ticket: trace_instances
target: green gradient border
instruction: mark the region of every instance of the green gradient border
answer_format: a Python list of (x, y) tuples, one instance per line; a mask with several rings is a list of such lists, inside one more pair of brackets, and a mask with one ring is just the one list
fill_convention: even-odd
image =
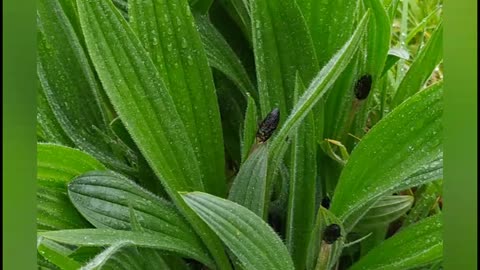
[(22, 270), (37, 269), (36, 262), (36, 198), (35, 194), (36, 188), (36, 131), (35, 127), (36, 119), (36, 91), (35, 76), (36, 72), (35, 19), (35, 1), (3, 0), (3, 7), (3, 145), (3, 265), (3, 269), (10, 270)]
[(445, 96), (446, 105), (444, 118), (445, 130), (445, 181), (444, 188), (445, 222), (444, 236), (445, 244), (444, 248), (445, 260), (444, 265), (446, 270), (464, 270), (477, 269), (477, 169), (477, 49), (477, 1), (473, 0), (454, 1), (446, 2), (444, 9), (445, 13), (445, 55), (444, 66), (446, 91)]

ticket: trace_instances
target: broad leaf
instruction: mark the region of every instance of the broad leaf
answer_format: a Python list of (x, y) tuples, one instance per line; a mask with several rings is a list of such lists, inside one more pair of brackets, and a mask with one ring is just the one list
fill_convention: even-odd
[(212, 228), (225, 244), (239, 260), (245, 270), (270, 269), (294, 269), (294, 267), (287, 250), (284, 244), (275, 232), (262, 219), (246, 208), (235, 203), (206, 193), (196, 192), (183, 194), (183, 197), (187, 204)]
[[(133, 225), (131, 219), (132, 213), (138, 221), (140, 227), (149, 232), (156, 232), (164, 234), (174, 239), (187, 245), (189, 244), (196, 247), (201, 247), (202, 243), (185, 219), (178, 213), (172, 204), (160, 198), (145, 190), (127, 178), (121, 175), (110, 171), (98, 172), (95, 171), (86, 173), (74, 179), (68, 186), (69, 197), (79, 212), (97, 228), (109, 228), (119, 230), (133, 230)], [(130, 207), (133, 213), (130, 212)]]
[(367, 229), (387, 225), (392, 222), (396, 220), (405, 214), (411, 207), (413, 203), (413, 196), (407, 195), (396, 195), (394, 196), (386, 196), (382, 198), (374, 204), (362, 218), (356, 226), (356, 228), (361, 229)]
[(306, 24), (299, 8), (294, 1), (274, 0), (250, 0), (254, 52), (259, 91), (261, 115), (265, 115), (275, 108), (279, 108), (282, 115), (280, 123), (284, 122), (285, 117), (289, 114), (294, 104), (293, 95), (297, 70), (302, 80), (307, 83), (311, 81), (319, 69), (312, 41)]
[(437, 262), (443, 258), (443, 244), (442, 215), (439, 214), (423, 220), (406, 228), (383, 242), (363, 257), (349, 269), (354, 270), (358, 270), (362, 269), (375, 270), (385, 269), (394, 270), (401, 270), (414, 269), (422, 266), (426, 266), (432, 263)]
[[(205, 190), (202, 174), (194, 149), (187, 130), (178, 111), (176, 106), (159, 72), (131, 28), (125, 20), (109, 1), (78, 1), (80, 21), (84, 31), (87, 47), (101, 81), (109, 97), (119, 116), (152, 169), (161, 181), (167, 192), (180, 210), (188, 219), (207, 246), (221, 269), (231, 269), (219, 240), (188, 208), (178, 196), (176, 191)], [(218, 128), (215, 118), (211, 118), (213, 124), (212, 129)], [(211, 148), (217, 148), (219, 143), (215, 141)], [(218, 177), (208, 181), (219, 181)], [(214, 112), (215, 108), (210, 108), (210, 112)], [(211, 168), (216, 168), (217, 164)]]
[[(187, 0), (168, 1), (164, 0), (129, 0), (129, 22), (133, 31), (137, 35), (156, 67), (165, 86), (162, 91), (167, 90), (172, 99), (189, 139), (199, 165), (201, 180), (206, 191), (219, 196), (225, 196), (226, 188), (224, 176), (224, 157), (223, 142), (219, 109), (212, 76), (202, 42), (194, 23), (194, 19), (189, 10)], [(149, 61), (148, 57), (144, 56), (144, 61)], [(161, 115), (162, 118), (169, 117)]]
[(430, 180), (420, 178), (416, 181), (402, 182), (406, 178), (416, 172), (421, 167), (436, 159), (442, 152), (442, 138), (443, 87), (431, 87), (420, 92), (404, 103), (375, 125), (356, 147), (353, 151), (341, 175), (332, 200), (331, 211), (337, 215), (345, 224), (347, 231), (351, 229), (366, 208), (381, 196), (396, 189), (400, 186), (416, 186)]
[(106, 113), (103, 109), (100, 86), (95, 76), (86, 53), (69, 19), (58, 1), (39, 1), (37, 16), (38, 34), (38, 48), (37, 75), (43, 92), (53, 113), (62, 129), (76, 146), (113, 168), (128, 172), (134, 171), (127, 165), (113, 151), (108, 138), (110, 134), (107, 123)]
[(37, 213), (37, 230), (53, 230), (79, 228), (91, 226), (78, 212), (69, 200), (67, 193), (67, 185), (73, 178), (91, 170), (100, 170), (106, 168), (101, 163), (91, 156), (79, 150), (59, 145), (38, 143), (37, 146)]
[(253, 151), (248, 158), (243, 164), (232, 185), (229, 195), (229, 200), (233, 201), (247, 208), (260, 217), (264, 217), (265, 201), (270, 198), (266, 198), (266, 183), (268, 163), (268, 155), (269, 143), (258, 145)]
[(186, 257), (194, 259), (199, 261), (210, 267), (213, 267), (213, 262), (209, 256), (205, 253), (201, 247), (192, 245), (171, 237), (167, 235), (159, 233), (154, 233), (127, 231), (108, 229), (79, 229), (75, 230), (65, 230), (45, 232), (38, 233), (39, 235), (58, 242), (80, 246), (109, 246), (117, 243), (120, 241), (125, 241), (140, 247), (153, 248), (176, 253)]

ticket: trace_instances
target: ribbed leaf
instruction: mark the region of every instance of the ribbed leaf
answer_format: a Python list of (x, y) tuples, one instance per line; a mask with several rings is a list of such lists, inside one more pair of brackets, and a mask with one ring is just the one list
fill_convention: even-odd
[(81, 151), (71, 148), (59, 145), (38, 143), (37, 149), (37, 230), (53, 230), (79, 228), (91, 226), (78, 212), (69, 200), (67, 193), (67, 185), (69, 181), (85, 172), (92, 170), (100, 170), (106, 168), (101, 163), (91, 156)]
[[(203, 246), (200, 240), (186, 221), (175, 209), (172, 204), (159, 198), (137, 185), (126, 177), (110, 171), (103, 172), (89, 172), (75, 178), (68, 186), (69, 197), (79, 212), (97, 228), (109, 228), (119, 230), (133, 230), (133, 225), (131, 219), (132, 213), (138, 220), (139, 225), (147, 232), (156, 232), (164, 234), (177, 241), (201, 250)], [(134, 213), (129, 212), (130, 206)]]
[(366, 229), (380, 226), (384, 226), (398, 219), (408, 211), (412, 205), (414, 200), (413, 196), (407, 195), (398, 195), (394, 196), (385, 196), (375, 203), (362, 218), (356, 226), (356, 228), (362, 229)]
[(392, 237), (383, 242), (371, 251), (350, 268), (352, 270), (358, 270), (362, 269), (367, 270), (387, 269), (392, 270), (406, 270), (428, 265), (432, 263), (437, 262), (442, 259), (443, 255), (442, 215), (439, 214), (423, 220), (401, 231)]
[(268, 269), (295, 269), (286, 248), (276, 233), (259, 217), (247, 209), (235, 203), (209, 194), (199, 192), (185, 193), (183, 197), (187, 204), (215, 231), (225, 244), (240, 261), (243, 268), (247, 270)]
[(255, 97), (258, 96), (255, 87), (251, 81), (241, 61), (221, 34), (209, 20), (207, 16), (196, 15), (196, 24), (201, 37), (210, 66), (215, 68), (227, 76), (231, 80), (232, 80), (245, 97), (249, 94)]
[(309, 28), (320, 66), (326, 65), (329, 60), (349, 39), (355, 28), (355, 13), (358, 1), (346, 0), (329, 1), (327, 0), (297, 0), (298, 4), (301, 9)]
[[(224, 161), (224, 155), (220, 116), (212, 75), (208, 66), (207, 59), (200, 36), (195, 26), (193, 17), (189, 10), (188, 2), (184, 0), (171, 1), (161, 0), (129, 0), (129, 20), (132, 30), (136, 33), (155, 65), (177, 109), (193, 148), (198, 161), (204, 187), (207, 192), (221, 196), (225, 196)], [(207, 2), (202, 0), (197, 3)]]
[(109, 246), (122, 241), (130, 242), (134, 245), (141, 247), (153, 248), (173, 252), (199, 261), (210, 267), (213, 267), (213, 262), (208, 255), (205, 253), (198, 247), (190, 245), (164, 234), (158, 233), (154, 233), (127, 231), (108, 229), (78, 229), (76, 230), (65, 230), (45, 232), (39, 233), (39, 235), (44, 237), (61, 243), (65, 243), (80, 246)]
[(43, 91), (52, 111), (61, 127), (76, 146), (113, 168), (125, 171), (133, 171), (121, 159), (115, 156), (108, 140), (109, 131), (106, 118), (101, 101), (101, 90), (83, 47), (69, 19), (58, 1), (39, 1), (37, 16), (37, 45), (38, 56), (37, 67), (37, 74)]
[(283, 123), (285, 118), (293, 107), (293, 91), (295, 87), (295, 77), (298, 70), (302, 81), (309, 83), (319, 70), (317, 63), (314, 49), (309, 32), (300, 10), (294, 0), (250, 0), (253, 35), (253, 43), (260, 101), (261, 114), (266, 115), (274, 108), (278, 108), (282, 113), (280, 123)]
[[(81, 270), (91, 270), (95, 269), (102, 270), (136, 270), (159, 269), (165, 270), (176, 269), (185, 269), (183, 268), (171, 268), (169, 265), (161, 255), (159, 250), (147, 248), (137, 248), (136, 246), (132, 246), (130, 242), (119, 242), (112, 245), (99, 253), (82, 267)], [(173, 262), (177, 262), (180, 260), (170, 256), (165, 256)]]
[[(201, 171), (188, 132), (166, 87), (157, 69), (139, 40), (122, 16), (115, 9), (110, 1), (99, 1), (89, 0), (77, 2), (79, 9), (80, 21), (84, 30), (87, 47), (101, 81), (116, 111), (152, 169), (161, 181), (167, 192), (190, 222), (195, 225), (195, 229), (209, 248), (217, 262), (219, 268), (226, 269), (230, 268), (220, 242), (204, 223), (194, 215), (177, 195), (176, 191), (205, 190)], [(215, 123), (210, 128), (215, 129), (220, 127)], [(210, 147), (217, 148), (217, 141)], [(217, 181), (220, 179), (209, 179), (209, 181)], [(180, 12), (186, 12), (186, 8)], [(209, 96), (215, 95), (211, 92)], [(217, 164), (211, 168), (216, 168)]]
[(443, 87), (431, 87), (419, 93), (407, 101), (375, 125), (356, 147), (353, 151), (341, 175), (332, 200), (331, 211), (337, 215), (343, 221), (347, 231), (351, 229), (367, 206), (383, 195), (396, 189), (400, 186), (416, 186), (429, 180), (420, 179), (416, 182), (401, 182), (406, 178), (416, 172), (421, 167), (436, 159), (442, 152), (442, 138)]
[(228, 199), (245, 207), (254, 213), (263, 218), (266, 198), (266, 183), (268, 163), (268, 153), (269, 145), (267, 143), (259, 146), (254, 150), (243, 164), (232, 185)]
[(44, 93), (39, 85), (37, 93), (37, 134), (44, 142), (60, 144), (67, 146), (73, 146), (73, 144), (69, 138), (65, 133), (58, 122), (49, 105)]
[(435, 67), (440, 63), (443, 58), (443, 23), (440, 23), (435, 31), (430, 38), (425, 46), (421, 50), (416, 57), (414, 61), (403, 78), (392, 100), (392, 107), (398, 105), (406, 99), (420, 90), (432, 73)]
[[(314, 224), (315, 214), (315, 182), (317, 177), (316, 172), (316, 147), (315, 124), (313, 115), (311, 112), (305, 119), (299, 127), (297, 133), (292, 139), (291, 147), (289, 190), (286, 225), (286, 244), (293, 259), (296, 269), (304, 269), (310, 236)], [(296, 100), (298, 97), (298, 93), (304, 92), (304, 86), (298, 76), (295, 92)]]

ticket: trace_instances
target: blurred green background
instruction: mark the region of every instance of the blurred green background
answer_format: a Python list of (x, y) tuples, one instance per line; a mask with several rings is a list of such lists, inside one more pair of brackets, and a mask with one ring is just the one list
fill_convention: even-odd
[[(36, 67), (35, 24), (35, 6), (32, 1), (16, 0), (4, 0), (3, 5), (3, 105), (3, 180), (3, 268), (8, 270), (13, 269), (36, 269), (35, 190), (35, 148), (36, 144), (35, 133), (35, 95), (36, 91), (35, 72)], [(446, 92), (445, 100), (446, 106), (444, 119), (445, 127), (445, 212), (445, 270), (466, 269), (476, 269), (477, 209), (476, 191), (477, 187), (477, 154), (477, 117), (476, 113), (477, 97), (477, 23), (477, 3), (473, 0), (447, 1), (444, 8), (445, 20), (445, 58), (444, 65)]]

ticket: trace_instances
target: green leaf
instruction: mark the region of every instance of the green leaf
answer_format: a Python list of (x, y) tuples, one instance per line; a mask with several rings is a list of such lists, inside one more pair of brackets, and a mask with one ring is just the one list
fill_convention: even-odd
[(443, 151), (433, 159), (433, 160), (422, 166), (415, 172), (401, 181), (400, 185), (396, 187), (394, 191), (401, 191), (406, 189), (412, 187), (412, 183), (424, 183), (434, 181), (439, 179), (443, 179)]
[(202, 14), (206, 14), (208, 11), (214, 0), (189, 0), (190, 4), (191, 4), (192, 8), (202, 13)]
[(258, 128), (257, 113), (257, 108), (254, 99), (250, 96), (248, 96), (247, 101), (247, 108), (245, 113), (243, 129), (242, 145), (241, 150), (242, 148), (242, 164), (246, 160), (250, 153), (255, 142), (256, 133)]
[(369, 29), (366, 36), (367, 43), (366, 72), (372, 75), (374, 79), (378, 78), (383, 68), (386, 61), (390, 43), (390, 39), (391, 33), (390, 34), (391, 25), (390, 20), (380, 0), (364, 0), (365, 6), (367, 9), (371, 9), (372, 13), (372, 17), (369, 21)]
[(333, 197), (330, 210), (340, 218), (348, 231), (354, 226), (363, 211), (381, 196), (393, 191), (401, 187), (419, 185), (430, 179), (419, 179), (415, 182), (401, 182), (421, 168), (435, 159), (442, 153), (442, 137), (443, 87), (431, 87), (418, 93), (377, 123), (354, 149), (341, 175)]
[(266, 198), (266, 184), (268, 161), (268, 148), (269, 150), (268, 142), (260, 145), (254, 150), (243, 164), (234, 181), (230, 190), (228, 199), (245, 207), (262, 218), (264, 215), (265, 203), (268, 198)]
[(384, 226), (396, 220), (405, 214), (411, 207), (414, 199), (413, 196), (407, 195), (396, 195), (392, 196), (386, 196), (377, 201), (368, 211), (362, 218), (356, 226), (357, 229), (368, 229), (373, 227)]
[[(37, 135), (41, 135), (41, 138), (46, 142), (59, 144), (67, 146), (73, 146), (73, 143), (65, 133), (55, 117), (47, 100), (44, 92), (39, 84), (37, 95)], [(41, 134), (38, 134), (39, 130)]]
[[(268, 146), (268, 163), (263, 155), (267, 155), (267, 149), (259, 149), (247, 159), (241, 168), (233, 184), (229, 198), (234, 201), (246, 207), (256, 213), (260, 213), (264, 216), (268, 207), (269, 198), (271, 191), (274, 173), (281, 161), (288, 145), (288, 136), (292, 136), (296, 132), (296, 128), (311, 111), (315, 105), (320, 99), (329, 89), (348, 64), (359, 45), (362, 36), (365, 32), (368, 19), (368, 13), (362, 20), (357, 29), (352, 37), (344, 46), (318, 74), (311, 83), (307, 89), (302, 95), (278, 133), (267, 142)], [(261, 213), (259, 207), (263, 204), (264, 208)], [(254, 202), (251, 200), (263, 200), (263, 202)], [(269, 169), (265, 172), (267, 164)], [(257, 164), (261, 159), (262, 163)]]
[(370, 270), (382, 269), (397, 270), (405, 270), (428, 265), (442, 259), (443, 254), (442, 215), (439, 214), (423, 220), (401, 231), (383, 242), (363, 257), (349, 269), (354, 270), (367, 269)]
[[(112, 245), (100, 253), (94, 258), (81, 268), (83, 269), (81, 270), (87, 270), (102, 269), (104, 264), (116, 253), (123, 248), (131, 244), (128, 242), (119, 242)], [(136, 268), (132, 268), (130, 265), (131, 269), (135, 269)]]
[(129, 0), (129, 7), (130, 25), (139, 38), (156, 67), (174, 104), (186, 131), (198, 162), (204, 189), (208, 192), (220, 196), (225, 196), (226, 188), (224, 173), (224, 153), (220, 114), (212, 76), (202, 42), (186, 0), (169, 1), (163, 0)]
[[(292, 139), (292, 143), (290, 163), (289, 195), (287, 211), (286, 228), (286, 244), (293, 259), (296, 269), (304, 269), (310, 236), (314, 224), (315, 214), (315, 183), (317, 176), (316, 161), (316, 147), (315, 124), (313, 115), (311, 112), (299, 127), (297, 133)], [(304, 86), (299, 77), (297, 77), (297, 82), (295, 91), (297, 100), (298, 93), (304, 92)]]
[[(278, 160), (280, 158), (279, 154), (288, 136), (294, 133), (296, 128), (308, 114), (319, 100), (323, 97), (349, 63), (357, 49), (364, 34), (367, 28), (369, 13), (367, 12), (360, 22), (357, 28), (349, 40), (344, 45), (320, 71), (311, 82), (306, 91), (301, 96), (281, 128), (273, 139), (271, 147), (271, 156), (274, 160)], [(274, 166), (278, 162), (273, 162)]]
[[(184, 218), (176, 211), (172, 204), (153, 195), (122, 175), (109, 171), (103, 172), (88, 172), (74, 179), (68, 186), (68, 190), (71, 201), (82, 215), (93, 224), (96, 228), (109, 228), (119, 230), (133, 230), (133, 225), (131, 219), (131, 213), (137, 218), (140, 225), (146, 232), (155, 232), (164, 234), (179, 242), (201, 249), (203, 246), (201, 241)], [(129, 209), (131, 206), (133, 214)]]
[(101, 97), (101, 90), (83, 47), (69, 19), (58, 1), (40, 1), (37, 14), (37, 45), (38, 56), (37, 67), (37, 74), (41, 87), (53, 113), (63, 130), (77, 147), (88, 153), (113, 168), (128, 172), (133, 171), (121, 159), (114, 154), (108, 140), (109, 131)]
[(380, 76), (384, 76), (400, 59), (409, 60), (410, 56), (408, 52), (405, 50), (401, 48), (393, 48), (389, 50), (385, 64), (384, 68)]
[(355, 28), (355, 14), (357, 7), (357, 1), (345, 0), (330, 1), (324, 0), (298, 0), (297, 2), (302, 11), (304, 17), (310, 31), (316, 53), (320, 66), (324, 66), (350, 38)]
[(50, 262), (57, 266), (61, 269), (70, 270), (75, 270), (81, 267), (80, 263), (68, 257), (71, 251), (71, 250), (59, 244), (49, 240), (40, 237), (37, 241), (38, 241), (37, 245), (37, 249), (40, 255)]
[(221, 34), (210, 21), (206, 16), (197, 15), (195, 17), (198, 30), (205, 49), (208, 60), (210, 66), (215, 68), (227, 76), (235, 84), (245, 97), (249, 94), (255, 97), (258, 95), (255, 88), (248, 75), (241, 61)]
[(416, 57), (414, 61), (403, 78), (392, 100), (392, 107), (397, 106), (406, 99), (420, 90), (432, 73), (435, 67), (440, 63), (443, 58), (443, 23), (440, 23), (435, 31), (430, 38), (425, 46), (421, 50)]
[(198, 192), (190, 192), (182, 195), (186, 203), (215, 231), (225, 244), (240, 261), (244, 269), (248, 270), (265, 269), (295, 269), (286, 248), (276, 233), (259, 217), (254, 213), (243, 207), (235, 203), (206, 193)]
[[(188, 132), (164, 83), (159, 72), (129, 25), (109, 1), (89, 1), (77, 1), (79, 9), (80, 21), (84, 31), (87, 47), (101, 81), (116, 111), (140, 150), (178, 208), (194, 226), (196, 231), (210, 250), (220, 269), (231, 269), (219, 239), (208, 228), (185, 204), (175, 191), (205, 190), (202, 174)], [(211, 147), (216, 148), (217, 141)], [(213, 182), (220, 179), (208, 179)], [(216, 124), (210, 128), (216, 129)], [(217, 164), (211, 167), (216, 168)]]
[(408, 214), (403, 223), (403, 226), (407, 227), (408, 226), (427, 217), (437, 202), (439, 194), (438, 187), (433, 183), (427, 183), (419, 188), (415, 193), (415, 198), (416, 198), (414, 206)]
[(260, 101), (261, 115), (265, 115), (275, 108), (279, 108), (281, 115), (281, 125), (293, 107), (293, 91), (295, 87), (295, 78), (297, 70), (303, 82), (310, 82), (319, 70), (313, 45), (309, 32), (300, 10), (294, 1), (272, 0), (251, 0), (250, 4), (252, 21), (253, 37), (253, 43)]
[(109, 246), (122, 241), (130, 242), (134, 245), (142, 247), (159, 249), (176, 253), (186, 257), (194, 259), (199, 261), (210, 267), (213, 267), (213, 262), (209, 256), (198, 246), (193, 246), (177, 239), (161, 233), (156, 233), (138, 232), (107, 229), (79, 229), (75, 230), (65, 230), (45, 232), (38, 233), (39, 235), (58, 242), (81, 246)]
[(91, 156), (79, 150), (59, 145), (51, 144), (37, 143), (37, 150), (37, 230), (53, 230), (77, 228), (87, 227), (91, 226), (78, 212), (69, 200), (67, 193), (67, 185), (70, 180), (83, 173), (92, 170), (100, 170), (106, 168), (101, 163)]

